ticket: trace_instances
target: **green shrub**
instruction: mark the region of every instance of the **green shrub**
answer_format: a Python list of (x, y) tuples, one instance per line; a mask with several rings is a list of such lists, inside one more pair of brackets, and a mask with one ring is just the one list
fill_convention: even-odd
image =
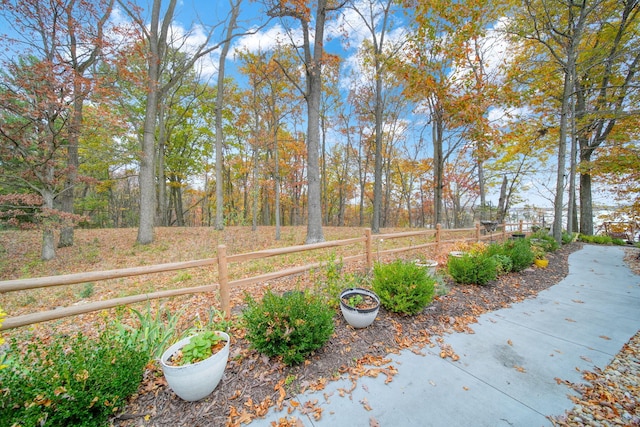
[(269, 356), (282, 356), (284, 364), (291, 365), (301, 363), (308, 354), (323, 346), (333, 333), (334, 329), (333, 316), (335, 312), (332, 308), (326, 305), (322, 298), (308, 293), (295, 291), (279, 296), (267, 291), (261, 302), (256, 302), (251, 296), (247, 295), (246, 300), (248, 306), (244, 311), (242, 316), (246, 331), (246, 338), (256, 350)]
[(416, 314), (423, 310), (433, 299), (436, 280), (428, 274), (426, 270), (412, 262), (397, 260), (388, 264), (375, 264), (372, 285), (373, 289), (380, 298), (382, 305), (389, 311), (411, 315)]
[(509, 240), (503, 244), (503, 254), (511, 258), (512, 264), (512, 270), (510, 271), (518, 272), (530, 267), (534, 260), (535, 256), (531, 249), (529, 241), (526, 239), (518, 239), (516, 240)]
[(510, 257), (507, 255), (499, 253), (490, 256), (496, 261), (496, 267), (497, 275), (505, 274), (511, 272), (513, 268), (513, 263)]
[(596, 235), (596, 236), (580, 234), (578, 238), (581, 241), (586, 243), (599, 244), (605, 244), (605, 245), (613, 243), (613, 239), (609, 236), (603, 235)]
[(535, 241), (535, 244), (542, 247), (545, 252), (552, 252), (558, 250), (560, 245), (553, 236), (550, 235), (542, 231), (538, 231), (540, 232), (535, 233), (530, 236), (530, 241)]
[(611, 240), (614, 245), (626, 245), (626, 241), (622, 239), (618, 238), (615, 238)]
[(568, 244), (572, 242), (573, 242), (576, 237), (576, 233), (570, 233), (566, 231), (564, 231), (563, 230), (561, 239), (563, 244)]
[(327, 261), (324, 266), (324, 271), (318, 277), (314, 277), (315, 288), (314, 289), (315, 293), (323, 297), (328, 305), (336, 309), (339, 307), (339, 296), (342, 291), (349, 286), (345, 286), (345, 280), (342, 273), (343, 265), (342, 259), (338, 260), (335, 253), (331, 253)]
[(461, 257), (451, 257), (448, 262), (448, 269), (450, 274), (457, 283), (485, 285), (490, 281), (497, 278), (498, 264), (494, 256), (484, 253), (477, 253), (475, 254), (466, 254)]
[(23, 353), (18, 343), (14, 338), (9, 349), (11, 355), (6, 369), (0, 370), (0, 382), (2, 393), (0, 404), (0, 425), (9, 426), (15, 425), (32, 426), (40, 425), (53, 426), (95, 426), (106, 425), (109, 416), (122, 409), (128, 397), (136, 392), (141, 381), (144, 368), (149, 359), (147, 354), (116, 339), (113, 330), (107, 330), (97, 339), (90, 339), (80, 334), (73, 337), (63, 336), (55, 337), (48, 343), (30, 343)]
[(83, 298), (88, 298), (92, 296), (94, 293), (94, 283), (90, 282), (89, 283), (85, 283), (82, 289), (78, 294), (79, 297), (85, 299)]

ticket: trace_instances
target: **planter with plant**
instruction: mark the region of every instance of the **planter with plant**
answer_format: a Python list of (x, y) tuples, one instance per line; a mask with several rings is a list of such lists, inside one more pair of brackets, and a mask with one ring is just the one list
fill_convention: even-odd
[(380, 299), (374, 292), (363, 288), (350, 288), (343, 291), (340, 296), (340, 306), (343, 316), (348, 323), (355, 328), (363, 328), (369, 326), (376, 319), (380, 305)]
[(420, 267), (425, 269), (428, 273), (429, 275), (434, 276), (436, 275), (438, 264), (438, 262), (434, 260), (429, 259), (427, 260), (419, 259), (415, 259), (415, 264)]
[(160, 361), (164, 375), (171, 389), (182, 399), (188, 401), (197, 401), (209, 395), (216, 388), (222, 377), (228, 360), (230, 336), (226, 333), (221, 331), (206, 331), (195, 335), (182, 339), (167, 349), (161, 356)]
[(467, 252), (466, 251), (462, 251), (456, 250), (454, 251), (450, 251), (449, 254), (449, 258), (461, 258), (467, 254)]

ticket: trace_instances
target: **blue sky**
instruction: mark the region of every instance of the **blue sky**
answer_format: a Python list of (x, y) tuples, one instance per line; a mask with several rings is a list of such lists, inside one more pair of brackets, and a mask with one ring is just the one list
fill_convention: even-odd
[[(370, 38), (368, 31), (354, 11), (349, 9), (343, 9), (337, 16), (333, 15), (331, 20), (328, 20), (325, 33), (328, 40), (324, 48), (329, 52), (341, 56), (343, 61), (342, 78), (340, 85), (343, 90), (348, 88), (350, 71), (357, 70), (358, 62), (356, 58), (357, 48), (365, 38)], [(229, 10), (229, 0), (181, 0), (178, 4), (174, 18), (174, 30), (176, 34), (184, 35), (189, 34), (189, 38), (194, 45), (201, 43), (204, 38), (206, 26), (217, 25), (226, 20)], [(254, 52), (259, 49), (267, 51), (279, 41), (283, 42), (287, 41), (281, 21), (274, 19), (255, 34), (236, 39), (228, 58), (227, 73), (233, 76), (235, 63), (233, 53), (235, 49), (246, 49)], [(240, 24), (245, 29), (256, 28), (265, 23), (267, 18), (263, 10), (263, 5), (258, 2), (243, 0)], [(550, 201), (538, 194), (547, 192), (543, 186), (529, 182), (530, 192), (525, 198), (527, 204), (549, 205)], [(214, 52), (211, 56), (201, 61), (200, 65), (206, 75), (213, 76), (217, 72), (218, 62), (218, 53)], [(395, 16), (396, 21), (390, 39), (400, 38), (406, 30), (402, 24), (402, 12)], [(487, 199), (497, 206), (498, 195), (497, 189), (491, 189)], [(149, 13), (153, 0), (139, 0), (138, 3)], [(432, 148), (428, 145), (419, 157), (432, 157)], [(495, 46), (501, 53), (494, 55), (497, 63), (504, 53), (504, 46)], [(286, 24), (293, 25), (293, 33), (296, 34), (296, 24), (289, 20)], [(424, 120), (419, 116), (412, 116), (409, 121)], [(220, 35), (224, 29), (221, 25), (216, 31)]]
[[(325, 50), (330, 53), (340, 55), (343, 59), (343, 75), (347, 75), (346, 71), (357, 66), (355, 55), (364, 38), (368, 37), (367, 30), (353, 10), (344, 7), (339, 13), (332, 15), (333, 19), (329, 19), (325, 28), (326, 39)], [(176, 33), (185, 34), (190, 33), (190, 40), (197, 45), (204, 37), (207, 26), (215, 26), (226, 20), (229, 10), (229, 0), (179, 0), (174, 18), (174, 29)], [(255, 34), (235, 39), (228, 60), (233, 70), (234, 56), (232, 52), (236, 49), (244, 49), (255, 52), (259, 49), (267, 51), (279, 42), (286, 43), (288, 38), (280, 20), (273, 19)], [(244, 29), (255, 29), (265, 24), (268, 20), (261, 3), (257, 1), (243, 0), (241, 7), (242, 12), (238, 24)], [(216, 72), (218, 59), (216, 51), (211, 56), (202, 62), (205, 72), (210, 75)], [(138, 0), (137, 2), (145, 11), (148, 18), (153, 0)], [(388, 38), (393, 39), (404, 33), (404, 28), (398, 24)], [(292, 26), (294, 36), (299, 36), (299, 26), (290, 20), (286, 23)], [(218, 26), (215, 40), (221, 40), (222, 36), (223, 26)], [(116, 16), (116, 20), (128, 20), (125, 15)], [(403, 15), (399, 12), (394, 19), (399, 20), (404, 19)], [(347, 87), (348, 83), (343, 83), (342, 87)]]
[[(179, 0), (174, 17), (173, 33), (178, 37), (187, 37), (187, 46), (197, 46), (204, 41), (208, 26), (216, 26), (216, 34), (214, 42), (220, 39), (229, 10), (229, 0)], [(325, 46), (328, 52), (341, 56), (343, 60), (342, 81), (340, 85), (342, 89), (348, 88), (350, 71), (357, 70), (358, 64), (355, 55), (364, 38), (370, 37), (360, 19), (352, 9), (343, 9), (337, 18), (328, 21), (326, 28), (326, 35), (329, 40)], [(252, 51), (259, 49), (267, 50), (279, 41), (287, 40), (280, 20), (272, 20), (255, 34), (236, 39), (228, 59), (227, 74), (234, 75), (234, 60), (233, 49), (246, 49)], [(257, 28), (268, 20), (260, 2), (244, 0), (242, 6), (242, 12), (239, 23), (243, 29)], [(200, 63), (203, 73), (210, 77), (214, 77), (218, 66), (218, 52), (214, 53)], [(405, 17), (400, 13), (395, 16), (396, 22), (390, 39), (400, 38), (404, 30), (402, 19)], [(536, 195), (535, 190), (529, 192), (528, 202), (540, 205), (548, 205), (549, 201), (542, 197)], [(138, 5), (143, 8), (148, 22), (153, 0), (137, 0)], [(130, 21), (124, 12), (116, 8), (113, 19), (116, 23)], [(427, 147), (420, 157), (432, 157), (431, 147)], [(0, 20), (4, 32), (10, 26)], [(497, 196), (491, 194), (492, 203), (497, 204)], [(414, 116), (407, 119), (413, 121), (423, 119)], [(496, 58), (504, 57), (502, 51)], [(165, 5), (169, 0), (162, 0)]]

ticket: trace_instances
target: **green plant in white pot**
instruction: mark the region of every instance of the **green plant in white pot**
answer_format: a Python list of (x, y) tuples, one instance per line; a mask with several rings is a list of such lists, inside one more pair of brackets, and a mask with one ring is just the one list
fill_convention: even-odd
[(230, 338), (227, 333), (220, 331), (207, 331), (182, 339), (170, 347), (161, 355), (160, 362), (164, 375), (171, 389), (182, 399), (188, 401), (195, 401), (200, 400), (207, 396), (216, 388), (224, 373), (228, 359)]
[(415, 261), (416, 265), (426, 270), (430, 276), (435, 277), (437, 271), (438, 263), (436, 260), (429, 259), (425, 260), (421, 259), (416, 259)]
[(347, 288), (340, 294), (340, 305), (341, 311), (346, 321), (355, 328), (363, 328), (369, 326), (376, 319), (380, 305), (380, 299), (374, 292), (363, 288)]

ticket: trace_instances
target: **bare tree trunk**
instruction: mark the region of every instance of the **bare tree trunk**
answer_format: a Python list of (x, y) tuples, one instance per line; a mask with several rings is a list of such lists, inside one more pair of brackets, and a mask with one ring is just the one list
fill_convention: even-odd
[[(89, 52), (85, 51), (90, 47), (83, 44), (80, 54), (84, 60), (79, 61), (78, 50), (78, 43), (74, 21), (72, 16), (73, 6), (67, 9), (68, 17), (69, 45), (71, 61), (75, 74), (73, 78), (73, 108), (68, 141), (68, 172), (64, 191), (60, 194), (61, 210), (68, 213), (74, 213), (75, 196), (74, 191), (77, 181), (79, 162), (78, 152), (80, 131), (83, 119), (83, 107), (87, 94), (83, 80), (83, 75), (87, 69), (95, 63), (99, 56), (102, 48), (103, 29), (105, 24), (111, 15), (114, 0), (110, 0), (104, 6), (104, 13), (95, 23), (96, 30), (94, 43)], [(74, 226), (66, 226), (61, 229), (59, 238), (58, 247), (69, 247), (74, 245)]]
[(276, 126), (274, 134), (274, 160), (275, 164), (274, 171), (274, 178), (275, 207), (275, 228), (276, 226), (275, 235), (275, 240), (279, 241), (281, 237), (281, 233), (280, 200), (280, 181), (279, 158), (278, 147), (277, 130)]
[(140, 167), (139, 181), (140, 193), (140, 222), (138, 230), (137, 241), (140, 244), (148, 244), (153, 242), (154, 237), (153, 233), (156, 201), (155, 170), (155, 133), (154, 135), (156, 117), (157, 93), (155, 90), (150, 90), (147, 95), (147, 101), (148, 106), (145, 115)]
[(258, 152), (257, 148), (253, 148), (253, 159), (254, 157), (252, 172), (252, 191), (251, 189), (252, 197), (252, 230), (255, 231), (257, 230), (258, 204), (259, 191), (258, 184)]
[(165, 167), (166, 136), (165, 119), (166, 112), (164, 103), (161, 103), (158, 108), (158, 125), (157, 158), (157, 200), (155, 224), (163, 226), (169, 226), (169, 207), (167, 201), (167, 191)]
[(327, 0), (318, 0), (317, 4), (313, 54), (311, 54), (308, 27), (308, 23), (303, 22), (303, 26), (307, 27), (305, 33), (305, 55), (307, 87), (307, 95), (306, 99), (308, 111), (307, 146), (308, 209), (308, 219), (306, 243), (310, 244), (325, 241), (322, 226), (322, 212), (320, 188), (319, 163), (319, 128), (321, 93), (322, 88), (321, 81), (321, 70), (324, 51), (324, 31), (327, 9)]
[[(182, 194), (180, 182), (176, 180), (174, 188), (171, 189), (174, 195), (174, 202), (176, 218), (176, 225), (180, 227), (185, 226), (184, 211), (182, 200)], [(171, 218), (166, 218), (169, 220)]]
[(506, 201), (507, 197), (507, 187), (508, 181), (506, 175), (503, 175), (503, 181), (502, 181), (500, 193), (498, 205), (498, 209), (496, 221), (499, 223), (503, 223), (506, 216), (506, 212), (508, 208)]
[[(580, 172), (580, 229), (580, 233), (587, 235), (593, 235), (594, 231), (593, 220), (592, 180), (591, 174), (589, 170), (585, 170)], [(589, 165), (591, 157), (591, 150), (581, 150), (580, 159), (580, 163), (583, 165)]]
[(576, 204), (576, 192), (575, 183), (577, 170), (576, 172), (577, 139), (575, 136), (575, 130), (572, 131), (573, 135), (571, 139), (570, 158), (569, 188), (568, 210), (567, 215), (567, 231), (572, 232), (576, 224), (575, 220), (577, 217), (577, 213), (575, 212)]
[[(69, 134), (69, 139), (67, 149), (67, 163), (68, 171), (64, 190), (59, 197), (61, 204), (60, 208), (63, 212), (74, 213), (74, 206), (75, 196), (74, 192), (77, 179), (79, 163), (78, 149), (80, 129), (82, 125), (82, 112), (84, 100), (84, 96), (81, 95), (82, 87), (77, 76), (74, 79), (74, 92), (75, 96)], [(66, 226), (61, 229), (58, 244), (59, 248), (73, 246), (74, 240), (74, 226)]]
[(377, 75), (380, 71), (376, 70), (375, 117), (375, 145), (374, 168), (374, 184), (373, 207), (373, 215), (371, 228), (372, 232), (376, 234), (380, 232), (380, 223), (382, 200), (382, 113), (382, 83), (381, 76)]
[(140, 191), (140, 220), (137, 238), (138, 244), (148, 244), (154, 241), (154, 224), (156, 200), (155, 171), (155, 134), (157, 122), (157, 112), (160, 93), (159, 83), (160, 73), (160, 65), (165, 45), (168, 28), (173, 16), (177, 0), (170, 0), (162, 22), (162, 29), (160, 25), (161, 0), (153, 0), (151, 23), (148, 32), (148, 38), (150, 53), (147, 63), (148, 69), (148, 77), (146, 103), (141, 152), (139, 181)]
[(491, 213), (490, 211), (487, 217), (485, 210), (486, 208), (486, 199), (485, 190), (484, 173), (483, 160), (479, 158), (477, 160), (478, 178), (480, 197), (481, 219), (486, 219), (491, 220)]
[(222, 171), (223, 165), (223, 140), (222, 117), (222, 112), (224, 100), (224, 83), (226, 58), (231, 44), (233, 32), (235, 29), (238, 16), (240, 12), (240, 6), (241, 0), (236, 0), (232, 5), (231, 15), (226, 34), (226, 40), (223, 45), (220, 54), (217, 81), (217, 91), (215, 112), (216, 134), (216, 143), (215, 147), (216, 155), (216, 215), (215, 226), (216, 230), (224, 230), (224, 210), (223, 177)]
[(443, 202), (442, 198), (443, 190), (443, 178), (444, 168), (442, 130), (442, 125), (439, 112), (434, 111), (433, 128), (434, 165), (434, 228), (437, 224), (442, 223), (443, 217)]
[[(48, 261), (54, 259), (56, 255), (55, 249), (54, 234), (53, 228), (50, 225), (44, 224), (42, 245), (41, 252), (41, 259), (44, 261)], [(45, 189), (41, 193), (43, 199), (42, 208), (46, 210), (50, 210), (54, 208), (54, 196), (51, 190)], [(51, 166), (49, 174), (53, 176), (53, 170)]]

